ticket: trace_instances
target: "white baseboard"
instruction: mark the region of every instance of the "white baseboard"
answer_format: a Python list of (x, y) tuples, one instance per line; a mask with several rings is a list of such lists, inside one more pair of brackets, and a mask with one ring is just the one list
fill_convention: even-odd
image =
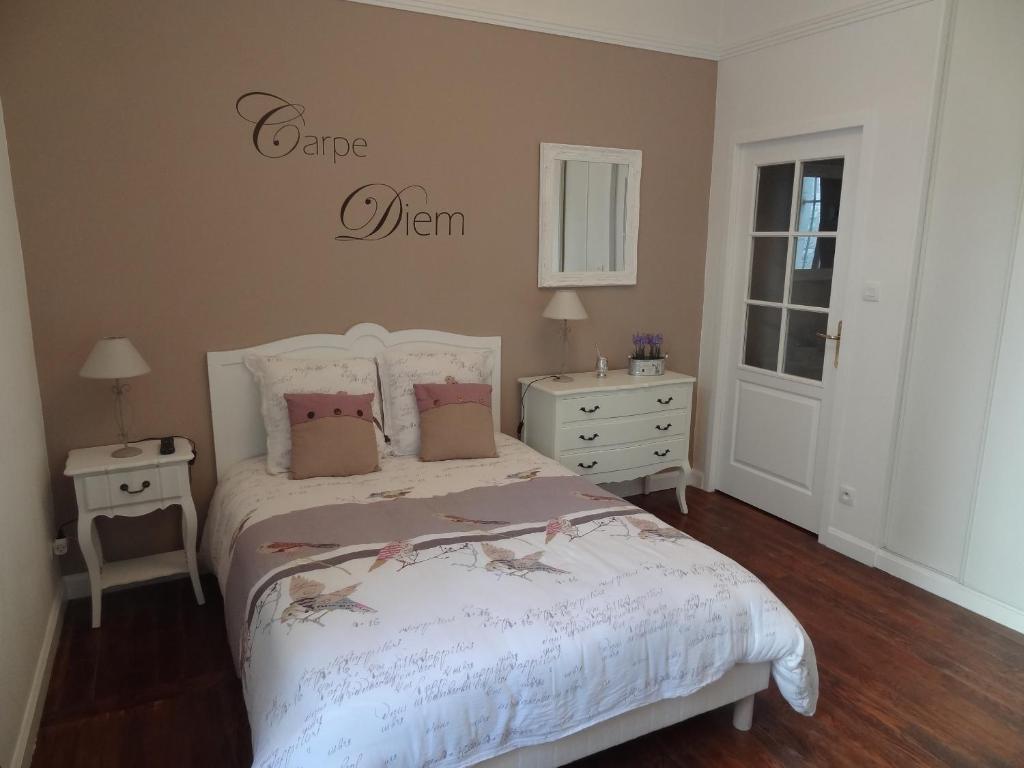
[(29, 768), (33, 755), (54, 661), (59, 642), (64, 617), (66, 602), (62, 584), (58, 583), (36, 665), (18, 736), (12, 757), (12, 768)]
[(883, 549), (879, 549), (876, 558), (876, 567), (890, 574), (1016, 631), (1024, 634), (1024, 612), (981, 593), (945, 575)]
[[(90, 596), (90, 585), (88, 573), (84, 571), (63, 576), (64, 595), (66, 600), (85, 598)], [(125, 584), (104, 589), (105, 593), (133, 588), (142, 584), (151, 584), (185, 578), (189, 578), (189, 573), (180, 573), (161, 577), (144, 582)], [(199, 571), (202, 576), (207, 572), (204, 568), (200, 567)]]
[[(644, 492), (643, 478), (629, 481), (600, 484), (609, 491), (623, 497), (639, 495)], [(679, 474), (679, 470), (671, 470), (651, 475), (649, 479), (649, 490), (652, 492), (664, 490), (675, 489)], [(687, 485), (701, 488), (704, 481), (704, 474), (699, 470), (691, 470), (687, 478)]]
[(868, 566), (875, 567), (878, 548), (870, 543), (834, 528), (830, 527), (819, 534), (819, 542), (826, 546)]
[(819, 541), (826, 546), (869, 566), (875, 567), (911, 584), (1018, 632), (1024, 633), (1024, 612), (975, 590), (941, 573), (831, 527), (819, 535)]

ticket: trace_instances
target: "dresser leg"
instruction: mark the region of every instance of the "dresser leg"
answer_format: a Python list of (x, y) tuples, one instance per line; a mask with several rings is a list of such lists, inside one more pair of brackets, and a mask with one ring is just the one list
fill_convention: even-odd
[(686, 478), (687, 472), (684, 470), (680, 470), (679, 477), (676, 488), (676, 495), (680, 510), (684, 514), (688, 514), (688, 510), (685, 496), (686, 482)]
[(78, 541), (88, 571), (90, 586), (91, 610), (91, 628), (99, 628), (101, 624), (102, 577), (101, 556), (98, 544), (98, 536), (92, 519), (80, 515), (78, 519)]
[(202, 606), (205, 602), (205, 598), (198, 573), (196, 549), (197, 529), (197, 515), (194, 503), (190, 497), (182, 500), (182, 528), (183, 540), (189, 573), (197, 603)]

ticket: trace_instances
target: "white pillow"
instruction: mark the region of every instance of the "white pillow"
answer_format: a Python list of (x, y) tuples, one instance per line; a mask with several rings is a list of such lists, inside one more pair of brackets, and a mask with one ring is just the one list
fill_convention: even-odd
[(410, 455), (419, 453), (419, 416), (413, 388), (413, 384), (444, 383), (449, 375), (458, 383), (490, 383), (493, 366), (493, 355), (491, 350), (440, 351), (425, 349), (396, 348), (385, 351), (381, 360), (381, 375), (385, 404), (385, 428), (391, 440), (390, 451), (392, 455)]
[[(262, 415), (267, 438), (267, 471), (272, 474), (288, 473), (291, 465), (291, 433), (287, 405), (284, 397), (285, 393), (336, 393), (342, 391), (352, 395), (374, 393), (373, 412), (379, 422), (381, 415), (381, 405), (378, 391), (375, 361), (369, 358), (319, 359), (300, 359), (246, 355), (242, 360), (253, 375), (260, 389)], [(376, 429), (378, 455), (382, 450), (384, 445), (381, 433)]]

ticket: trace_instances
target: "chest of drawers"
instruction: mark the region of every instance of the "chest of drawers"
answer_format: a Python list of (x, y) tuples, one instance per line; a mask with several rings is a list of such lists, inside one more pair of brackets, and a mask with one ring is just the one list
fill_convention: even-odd
[(607, 377), (599, 378), (593, 373), (573, 374), (570, 381), (529, 377), (518, 380), (523, 394), (524, 440), (528, 445), (596, 483), (626, 481), (648, 476), (666, 469), (679, 468), (680, 475), (676, 490), (681, 510), (686, 513), (684, 490), (686, 476), (690, 469), (688, 453), (694, 377), (671, 372), (655, 377), (632, 377), (625, 371), (610, 371)]

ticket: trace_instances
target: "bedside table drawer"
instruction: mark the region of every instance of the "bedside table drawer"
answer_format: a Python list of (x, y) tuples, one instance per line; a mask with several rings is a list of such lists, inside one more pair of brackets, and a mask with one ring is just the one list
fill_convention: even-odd
[(689, 410), (672, 410), (662, 414), (653, 414), (637, 417), (625, 417), (574, 424), (560, 428), (558, 442), (559, 451), (567, 451), (619, 444), (653, 441), (688, 433), (690, 423)]
[(561, 401), (561, 422), (565, 424), (604, 418), (649, 414), (681, 409), (689, 410), (692, 389), (689, 384), (668, 385), (647, 387), (630, 390), (601, 392), (590, 395), (567, 397)]
[(688, 439), (684, 438), (647, 443), (643, 445), (604, 449), (600, 450), (566, 453), (561, 456), (560, 461), (563, 465), (580, 475), (598, 474), (661, 464), (676, 464), (687, 461)]
[(110, 498), (110, 506), (119, 506), (138, 503), (155, 501), (164, 498), (158, 468), (152, 467), (142, 469), (112, 473), (107, 476)]

